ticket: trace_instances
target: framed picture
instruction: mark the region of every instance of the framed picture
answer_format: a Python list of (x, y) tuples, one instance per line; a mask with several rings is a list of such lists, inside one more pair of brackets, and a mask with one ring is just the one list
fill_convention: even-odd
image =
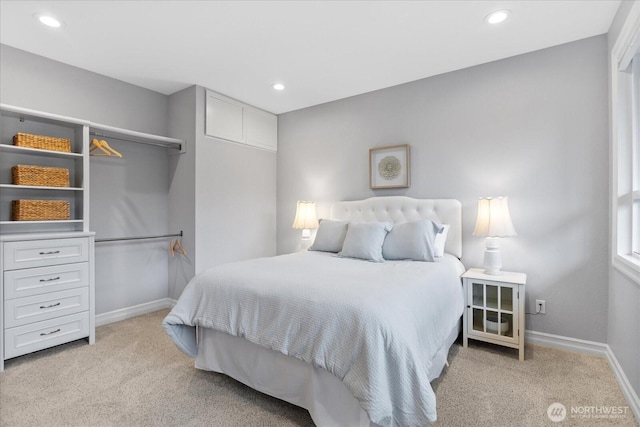
[(373, 148), (369, 150), (369, 163), (370, 185), (370, 189), (407, 188), (410, 186), (410, 145), (399, 145)]

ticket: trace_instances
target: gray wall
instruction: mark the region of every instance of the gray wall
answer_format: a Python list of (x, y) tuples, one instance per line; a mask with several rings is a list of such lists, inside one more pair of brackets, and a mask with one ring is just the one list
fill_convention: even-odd
[(116, 127), (185, 139), (187, 146), (187, 154), (167, 156), (167, 150), (126, 143), (110, 142), (124, 155), (123, 159), (91, 157), (91, 200), (90, 225), (97, 237), (135, 236), (184, 232), (183, 242), (188, 256), (169, 257), (167, 241), (155, 241), (96, 244), (96, 313), (100, 314), (167, 297), (177, 298), (193, 275), (216, 264), (276, 254), (276, 153), (206, 137), (204, 133), (205, 88), (195, 86), (167, 96), (3, 45), (1, 53), (1, 82), (0, 102), (87, 120)]
[(196, 141), (197, 146), (196, 169), (196, 211), (197, 247), (196, 274), (218, 264), (252, 258), (276, 255), (276, 176), (277, 156), (275, 152), (213, 138), (205, 135), (205, 116), (206, 88), (197, 87), (197, 103), (198, 107)]
[[(535, 299), (546, 299), (546, 316), (527, 316), (527, 329), (605, 343), (607, 330), (607, 219), (608, 145), (606, 36), (600, 36), (297, 111), (279, 116), (278, 187), (278, 253), (294, 252), (299, 244), (300, 231), (291, 229), (297, 200), (316, 200), (320, 217), (327, 216), (331, 202), (383, 195), (405, 195), (418, 198), (458, 198), (463, 204), (463, 261), (467, 267), (481, 266), (485, 240), (472, 236), (479, 196), (509, 195), (512, 218), (519, 236), (502, 240), (504, 270), (527, 272), (527, 309), (533, 311)], [(373, 146), (411, 144), (412, 185), (406, 190), (370, 190), (368, 186), (368, 150)]]
[[(95, 122), (137, 131), (166, 135), (167, 129), (168, 98), (164, 95), (0, 44), (0, 102), (27, 108), (89, 120)], [(168, 194), (169, 184), (167, 155), (164, 149), (114, 141), (110, 144), (124, 155), (123, 159), (92, 157), (90, 168), (90, 227), (100, 237), (114, 237), (168, 233)], [(167, 297), (168, 281), (167, 263), (168, 253), (166, 242), (125, 242), (96, 244), (96, 313), (99, 314)]]
[(276, 255), (276, 153), (205, 136), (205, 115), (206, 89), (196, 85), (170, 96), (170, 133), (188, 135), (195, 144), (188, 145), (188, 154), (173, 167), (170, 195), (172, 214), (171, 223), (180, 222), (185, 234), (184, 240), (189, 256), (176, 258), (171, 265), (170, 276), (178, 278), (171, 284), (170, 296), (177, 299), (190, 277), (215, 265), (252, 258)]
[(168, 100), (165, 95), (36, 55), (4, 45), (0, 45), (0, 77), (2, 84), (0, 88), (0, 102), (91, 121), (131, 130), (161, 135), (166, 135), (167, 129)]
[[(623, 369), (636, 394), (640, 394), (640, 284), (634, 282), (614, 268), (609, 267), (609, 300), (608, 323), (608, 334), (607, 341)], [(619, 10), (609, 31), (609, 53), (618, 38), (622, 26), (632, 6), (632, 2), (622, 2)]]
[(181, 255), (170, 258), (169, 269), (169, 298), (177, 299), (188, 282), (195, 274), (195, 244), (196, 240), (195, 229), (195, 167), (196, 149), (194, 141), (196, 140), (196, 87), (194, 86), (172, 94), (169, 98), (169, 136), (184, 139), (186, 143), (186, 153), (179, 156), (172, 156), (169, 160), (169, 178), (170, 182), (169, 195), (169, 227), (174, 230), (182, 230), (184, 234), (182, 244), (188, 254), (185, 256)]
[(99, 314), (167, 297), (177, 298), (193, 275), (217, 264), (276, 254), (276, 153), (206, 137), (204, 133), (205, 88), (193, 86), (168, 97), (164, 95), (3, 45), (1, 49), (1, 82), (0, 102), (68, 116), (132, 130), (175, 137), (187, 141), (187, 154), (167, 156), (167, 150), (113, 141), (109, 143), (124, 155), (123, 159), (91, 157), (91, 193), (90, 227), (100, 237), (111, 237), (164, 234), (182, 231), (187, 256), (169, 257), (167, 241), (154, 241), (96, 244), (96, 310)]

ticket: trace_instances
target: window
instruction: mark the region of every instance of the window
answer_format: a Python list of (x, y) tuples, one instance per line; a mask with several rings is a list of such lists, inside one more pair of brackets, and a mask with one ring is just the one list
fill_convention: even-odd
[(640, 2), (635, 2), (630, 12), (611, 53), (612, 115), (612, 231), (612, 264), (640, 284)]

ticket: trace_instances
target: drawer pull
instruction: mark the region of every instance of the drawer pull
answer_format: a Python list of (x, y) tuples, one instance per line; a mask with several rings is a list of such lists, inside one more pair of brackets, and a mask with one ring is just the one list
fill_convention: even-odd
[(39, 252), (39, 255), (48, 255), (59, 254), (60, 252), (60, 250), (56, 250), (56, 251), (43, 252)]
[(59, 301), (58, 303), (47, 306), (40, 306), (40, 309), (45, 309), (55, 307), (61, 305), (61, 304)]
[(40, 333), (40, 336), (45, 336), (57, 333), (61, 331), (60, 327), (59, 329), (46, 333)]
[(46, 279), (41, 279), (38, 281), (43, 282), (49, 282), (53, 281), (60, 280), (60, 279), (59, 275), (58, 277)]

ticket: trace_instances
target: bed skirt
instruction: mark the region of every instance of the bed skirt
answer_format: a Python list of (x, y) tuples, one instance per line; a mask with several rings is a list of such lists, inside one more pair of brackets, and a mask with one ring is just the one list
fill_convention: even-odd
[[(199, 328), (198, 353), (194, 366), (199, 369), (223, 373), (258, 391), (275, 397), (308, 410), (314, 423), (320, 427), (341, 425), (346, 426), (379, 427), (370, 421), (368, 416), (344, 384), (336, 377), (324, 369), (312, 366), (298, 359), (254, 344), (244, 339), (211, 329)], [(448, 351), (458, 337), (462, 321), (458, 321), (447, 337), (445, 344), (433, 358), (428, 377), (430, 382), (438, 378), (447, 362)]]

